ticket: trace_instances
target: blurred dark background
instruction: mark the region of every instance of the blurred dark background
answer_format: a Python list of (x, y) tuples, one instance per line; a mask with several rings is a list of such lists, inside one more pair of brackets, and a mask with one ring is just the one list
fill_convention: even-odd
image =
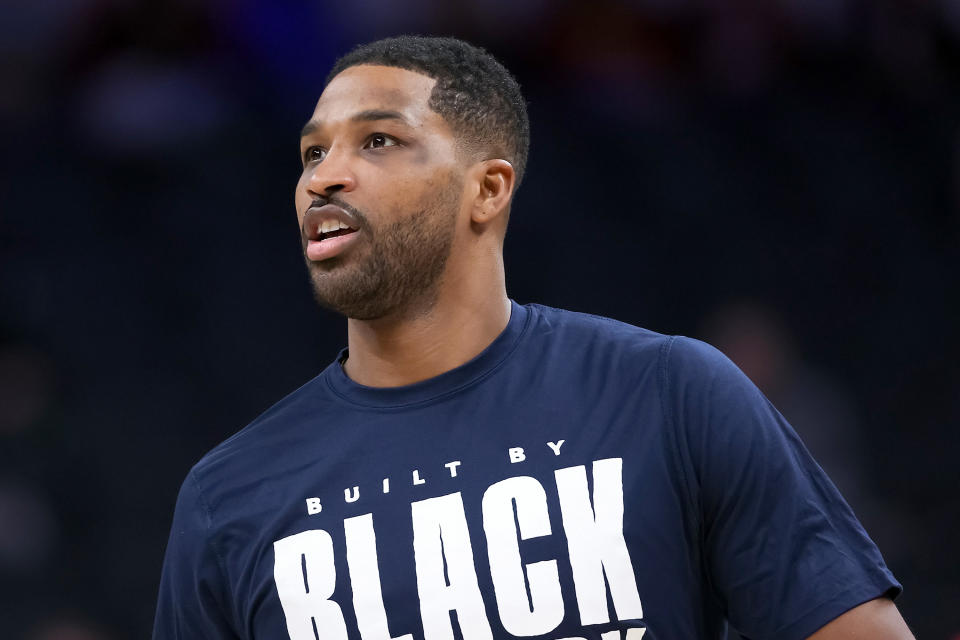
[(460, 36), (488, 48), (516, 73), (530, 103), (533, 142), (528, 176), (517, 197), (507, 242), (508, 288), (513, 298), (607, 315), (656, 330), (704, 338), (729, 354), (786, 414), (850, 501), (905, 588), (898, 605), (920, 638), (951, 639), (960, 635), (960, 391), (958, 299), (960, 268), (960, 3), (955, 0), (650, 0), (582, 2), (535, 0), (405, 1), (199, 0), (163, 3), (128, 0), (6, 0), (0, 9), (0, 387), (0, 637), (33, 640), (117, 640), (148, 637), (176, 491), (188, 469), (201, 455), (324, 367), (347, 340), (342, 319), (315, 309), (302, 262), (292, 197), (299, 170), (298, 137), (334, 58), (359, 42), (404, 32)]

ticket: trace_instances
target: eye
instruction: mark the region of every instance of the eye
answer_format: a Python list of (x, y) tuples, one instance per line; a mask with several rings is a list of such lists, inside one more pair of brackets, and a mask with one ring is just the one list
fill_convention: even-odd
[(322, 161), (325, 157), (327, 152), (324, 148), (317, 146), (311, 146), (306, 149), (303, 155), (303, 159), (305, 163), (317, 162)]
[(364, 146), (364, 148), (369, 148), (373, 149), (394, 146), (398, 144), (397, 140), (385, 134), (379, 133), (375, 133), (370, 136), (367, 142)]

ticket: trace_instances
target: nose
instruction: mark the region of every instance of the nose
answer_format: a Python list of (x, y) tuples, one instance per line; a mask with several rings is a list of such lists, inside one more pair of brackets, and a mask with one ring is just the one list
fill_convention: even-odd
[(321, 162), (317, 163), (309, 177), (306, 188), (312, 197), (319, 196), (328, 197), (337, 192), (350, 192), (356, 187), (356, 178), (351, 168), (348, 153), (331, 149)]

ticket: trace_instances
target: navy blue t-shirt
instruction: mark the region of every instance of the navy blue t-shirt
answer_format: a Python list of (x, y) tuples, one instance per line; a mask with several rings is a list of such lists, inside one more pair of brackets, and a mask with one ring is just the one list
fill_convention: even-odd
[(851, 607), (901, 589), (848, 506), (781, 416), (730, 361), (710, 346), (692, 339), (665, 336), (611, 320), (534, 305), (514, 305), (508, 326), (488, 348), (470, 362), (430, 380), (399, 388), (369, 388), (350, 381), (337, 361), (203, 458), (190, 472), (179, 495), (160, 588), (154, 639), (486, 640), (517, 637), (634, 640), (716, 639), (725, 637), (727, 619), (748, 638), (802, 639)]

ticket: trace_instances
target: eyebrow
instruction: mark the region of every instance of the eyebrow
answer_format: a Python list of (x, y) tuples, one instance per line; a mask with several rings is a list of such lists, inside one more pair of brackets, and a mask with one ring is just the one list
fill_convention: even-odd
[[(404, 124), (409, 124), (409, 122), (403, 114), (397, 111), (378, 109), (369, 109), (357, 113), (350, 117), (350, 122), (366, 122), (384, 120), (397, 120)], [(301, 138), (311, 134), (322, 126), (321, 122), (315, 120), (311, 120), (302, 128), (300, 136)]]

